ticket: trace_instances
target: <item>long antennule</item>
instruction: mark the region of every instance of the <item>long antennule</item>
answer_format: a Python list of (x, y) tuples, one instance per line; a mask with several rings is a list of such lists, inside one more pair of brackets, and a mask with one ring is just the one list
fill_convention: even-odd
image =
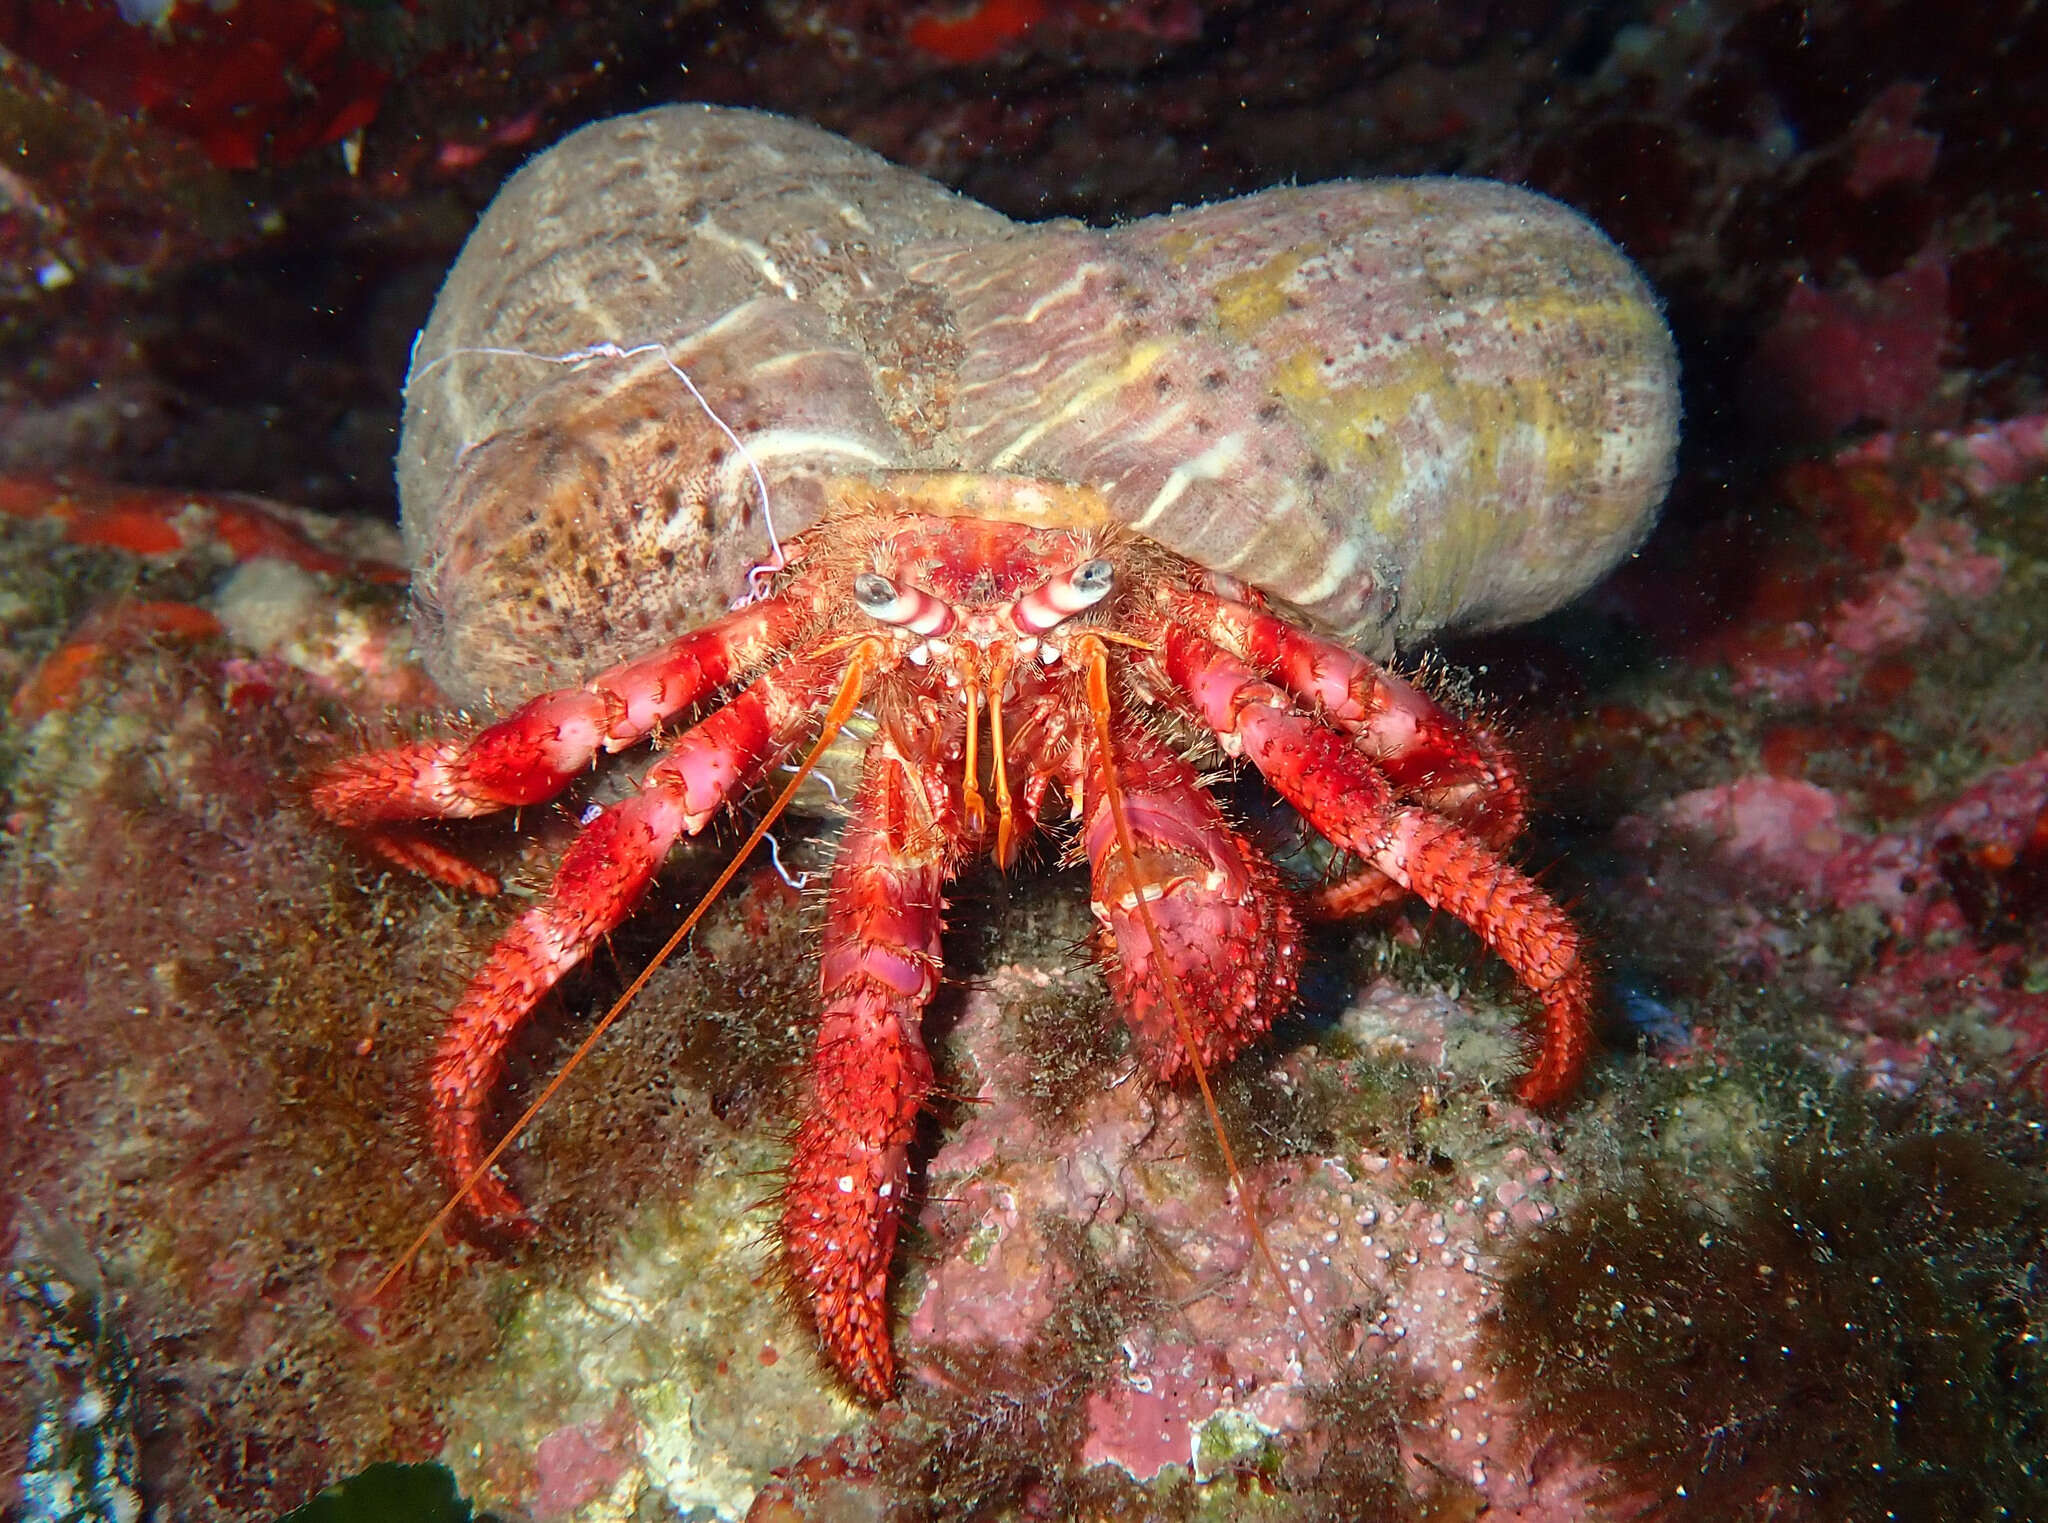
[(682, 923), (613, 1004), (520, 1116), (477, 1165), (381, 1278), (366, 1299), (373, 1303), (385, 1293), (525, 1129), (705, 915), (788, 806), (852, 716), (876, 657), (877, 642), (863, 639), (850, 656), (841, 685), (824, 719), (818, 738), (795, 773)]
[[(1302, 1304), (1280, 1266), (1251, 1202), (1249, 1187), (1229, 1139), (1183, 996), (1148, 901), (1142, 893), (1136, 895), (1136, 909), (1153, 951), (1162, 986), (1228, 1176), (1237, 1193), (1239, 1209), (1260, 1258), (1274, 1278), (1312, 1345), (1334, 1369), (1337, 1361), (1323, 1345)], [(1102, 758), (1101, 786), (1114, 825), (1118, 848), (1135, 883), (1139, 875), (1138, 858), (1115, 766), (1106, 649), (1099, 640), (1084, 640), (1087, 668), (1087, 698)]]

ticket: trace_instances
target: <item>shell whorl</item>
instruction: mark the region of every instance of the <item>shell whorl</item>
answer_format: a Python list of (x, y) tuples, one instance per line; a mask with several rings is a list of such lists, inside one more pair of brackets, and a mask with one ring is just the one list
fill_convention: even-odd
[(1287, 188), (1098, 232), (1069, 222), (1021, 226), (816, 128), (758, 112), (676, 105), (590, 126), (535, 160), (508, 183), (463, 251), (416, 351), (398, 468), (424, 653), (452, 697), (518, 693), (583, 676), (724, 608), (768, 546), (749, 466), (670, 369), (680, 367), (760, 465), (783, 536), (816, 519), (831, 478), (906, 469), (1004, 472), (1099, 487), (1118, 516), (1183, 555), (1258, 585), (1370, 654), (1451, 627), (1487, 627), (1535, 616), (1586, 588), (1642, 539), (1668, 482), (1676, 435), (1675, 357), (1653, 297), (1627, 260), (1589, 223), (1548, 198), (1489, 182), (1442, 178)]

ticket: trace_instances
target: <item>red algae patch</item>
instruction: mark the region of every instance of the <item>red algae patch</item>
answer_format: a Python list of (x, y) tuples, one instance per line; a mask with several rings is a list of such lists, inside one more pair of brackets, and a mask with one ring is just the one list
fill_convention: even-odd
[[(1077, 1269), (1059, 1245), (1076, 1230), (1105, 1265), (1145, 1286), (1154, 1300), (1103, 1349), (1078, 1422), (1079, 1466), (1113, 1466), (1140, 1482), (1175, 1473), (1198, 1480), (1276, 1465), (1314, 1440), (1321, 1396), (1349, 1372), (1369, 1369), (1407, 1392), (1390, 1474), (1418, 1499), (1447, 1484), (1460, 1495), (1496, 1508), (1565, 1505), (1549, 1481), (1535, 1489), (1522, 1464), (1537, 1441), (1485, 1371), (1479, 1332), (1500, 1245), (1549, 1216), (1564, 1175), (1534, 1119), (1511, 1104), (1459, 1102), (1442, 1123), (1459, 1159), (1447, 1174), (1418, 1159), (1357, 1145), (1254, 1167), (1252, 1199), (1286, 1286), (1273, 1281), (1221, 1176), (1190, 1152), (1189, 1135), (1206, 1127), (1197, 1101), (1119, 1077), (1062, 1125), (1033, 1114), (1002, 1012), (1044, 982), (1043, 972), (1011, 966), (970, 999), (951, 1040), (981, 1080), (971, 1108), (931, 1161), (921, 1291), (904, 1333), (911, 1370), (934, 1380), (970, 1352), (1009, 1349), (1017, 1360), (1061, 1339)], [(1384, 982), (1362, 992), (1345, 1025), (1372, 1032), (1373, 1056), (1341, 1060), (1309, 1049), (1288, 1060), (1287, 1071), (1326, 1066), (1344, 1075), (1443, 1052), (1450, 1025), (1485, 1022), (1452, 1000), (1412, 999)]]

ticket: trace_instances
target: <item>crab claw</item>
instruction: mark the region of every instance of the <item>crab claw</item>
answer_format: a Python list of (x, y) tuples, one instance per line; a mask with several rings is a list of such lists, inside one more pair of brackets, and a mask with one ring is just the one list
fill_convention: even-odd
[[(1115, 765), (1134, 855), (1128, 860), (1120, 843), (1109, 788), (1099, 785), (1104, 759), (1093, 758), (1097, 773), (1085, 840), (1093, 871), (1092, 909), (1103, 928), (1111, 987), (1146, 1064), (1162, 1082), (1173, 1082), (1187, 1073), (1191, 1040), (1206, 1070), (1222, 1065), (1265, 1032), (1293, 1000), (1302, 956), (1297, 916), (1270, 863), (1227, 824), (1190, 765), (1142, 734), (1126, 740)], [(1178, 999), (1191, 1029), (1183, 1033), (1173, 1005)]]

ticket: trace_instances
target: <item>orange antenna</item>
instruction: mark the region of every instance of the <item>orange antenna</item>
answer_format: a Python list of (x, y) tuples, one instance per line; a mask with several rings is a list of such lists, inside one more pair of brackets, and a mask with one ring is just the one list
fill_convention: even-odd
[[(1251, 1202), (1249, 1187), (1228, 1137), (1188, 1011), (1148, 902), (1141, 891), (1136, 895), (1137, 909), (1161, 976), (1161, 982), (1229, 1178), (1237, 1192), (1239, 1208), (1259, 1256), (1276, 1281), (1309, 1340), (1334, 1371), (1337, 1361), (1323, 1344), (1304, 1307), (1279, 1264)], [(1134, 885), (1140, 880), (1137, 854), (1114, 761), (1106, 650), (1101, 641), (1085, 637), (1088, 701), (1103, 759), (1101, 783), (1114, 826), (1118, 846)]]
[(986, 816), (985, 804), (979, 786), (979, 752), (980, 708), (982, 693), (980, 672), (971, 668), (963, 675), (961, 683), (966, 712), (965, 729), (965, 749), (961, 795), (961, 814), (968, 827), (978, 836), (985, 826)]
[(1006, 870), (1014, 864), (1018, 842), (1015, 826), (1014, 807), (1007, 770), (1003, 690), (1012, 670), (1007, 652), (999, 652), (991, 664), (989, 676), (989, 697), (992, 756), (998, 813), (998, 824), (994, 853), (997, 866)]
[(795, 773), (682, 923), (613, 1004), (510, 1128), (465, 1179), (377, 1283), (366, 1299), (373, 1302), (386, 1292), (546, 1104), (706, 914), (793, 799), (854, 712), (876, 657), (877, 642), (868, 638), (855, 649), (815, 743)]

